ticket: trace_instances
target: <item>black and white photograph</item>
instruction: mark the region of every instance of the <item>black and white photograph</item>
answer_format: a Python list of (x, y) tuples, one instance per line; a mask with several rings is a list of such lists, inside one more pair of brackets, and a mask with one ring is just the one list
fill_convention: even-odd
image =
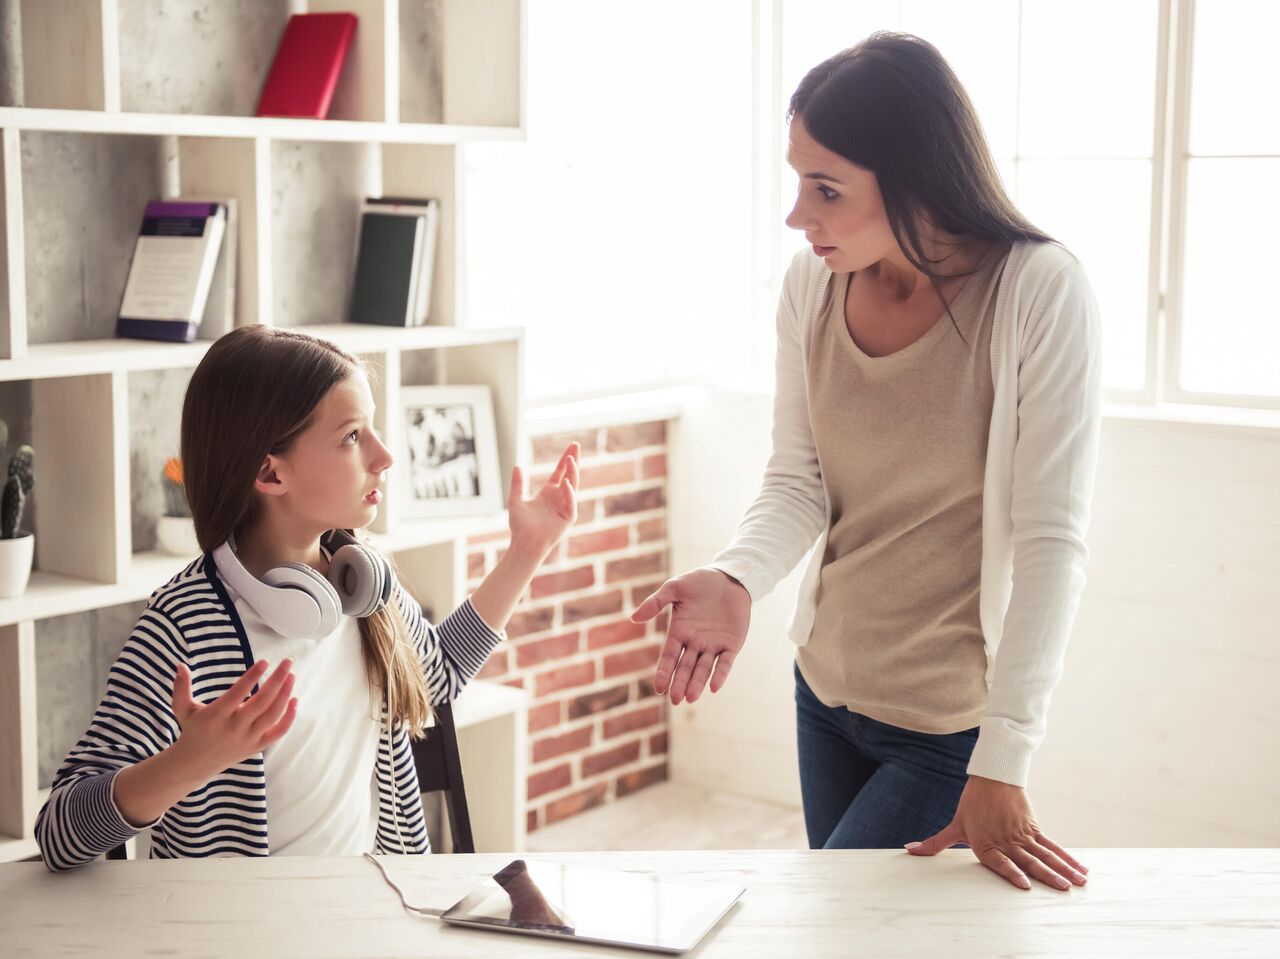
[(502, 484), (498, 469), (491, 394), (486, 386), (448, 386), (444, 387), (405, 387), (402, 402), (403, 443), (401, 460), (405, 478), (405, 510), (409, 516), (453, 516), (484, 513), (502, 508)]

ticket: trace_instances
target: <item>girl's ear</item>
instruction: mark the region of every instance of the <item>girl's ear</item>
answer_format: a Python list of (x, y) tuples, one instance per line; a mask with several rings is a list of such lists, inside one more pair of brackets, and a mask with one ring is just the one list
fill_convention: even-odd
[(280, 468), (282, 464), (278, 458), (272, 455), (268, 455), (261, 465), (254, 482), (255, 490), (268, 495), (282, 495), (286, 491)]

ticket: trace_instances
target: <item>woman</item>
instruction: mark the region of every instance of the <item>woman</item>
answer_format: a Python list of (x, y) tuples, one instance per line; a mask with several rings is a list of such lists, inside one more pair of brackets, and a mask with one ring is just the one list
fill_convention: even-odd
[(992, 870), (1025, 890), (1033, 879), (1062, 890), (1085, 882), (1086, 868), (1039, 829), (1025, 788), (1081, 590), (1100, 409), (1099, 323), (1096, 303), (1076, 258), (1024, 219), (1007, 199), (969, 99), (936, 48), (914, 36), (880, 33), (825, 61), (807, 74), (791, 99), (788, 161), (800, 176), (798, 197), (787, 222), (814, 245), (793, 259), (780, 301), (773, 448), (761, 490), (730, 544), (709, 565), (669, 580), (634, 612), (638, 622), (674, 607), (654, 683), (675, 704), (721, 688), (746, 638), (751, 608), (810, 551), (789, 633), (795, 643), (798, 749), (806, 829), (813, 848), (906, 848), (921, 856), (964, 843)]

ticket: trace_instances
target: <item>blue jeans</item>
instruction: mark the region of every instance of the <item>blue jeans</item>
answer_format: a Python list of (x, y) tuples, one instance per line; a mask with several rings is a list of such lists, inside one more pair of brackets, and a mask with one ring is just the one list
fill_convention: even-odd
[(805, 821), (810, 847), (847, 849), (894, 848), (930, 837), (951, 823), (967, 778), (966, 768), (978, 735), (978, 727), (949, 735), (919, 733), (886, 724), (842, 707), (829, 707), (820, 702), (795, 667), (799, 768)]

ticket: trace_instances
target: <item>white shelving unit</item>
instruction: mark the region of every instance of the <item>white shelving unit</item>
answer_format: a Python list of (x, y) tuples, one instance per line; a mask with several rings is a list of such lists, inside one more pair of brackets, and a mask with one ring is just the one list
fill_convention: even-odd
[[(129, 454), (139, 424), (130, 422), (130, 377), (155, 371), (192, 369), (208, 349), (208, 340), (185, 345), (103, 338), (38, 342), (29, 326), (29, 279), (35, 266), (26, 247), (31, 218), (48, 217), (50, 204), (23, 175), (25, 137), (150, 138), (173, 155), (172, 174), (155, 185), (155, 195), (230, 195), (238, 200), (235, 325), (287, 324), (330, 339), (366, 360), (374, 371), (379, 428), (392, 450), (398, 449), (397, 409), (402, 385), (484, 383), (492, 388), (503, 481), (523, 455), (521, 329), (467, 329), (459, 285), (463, 151), (468, 142), (523, 139), (526, 31), (524, 0), (439, 0), (439, 46), (443, 123), (399, 122), (402, 78), (415, 64), (401, 62), (401, 0), (312, 0), (288, 4), (293, 12), (354, 11), (361, 23), (330, 112), (332, 119), (316, 120), (121, 111), (121, 4), (114, 0), (23, 0), (21, 4), (25, 107), (0, 107), (0, 382), (29, 383), (32, 441), (37, 453), (36, 567), (24, 596), (0, 602), (0, 862), (35, 855), (32, 825), (42, 797), (37, 773), (35, 652), (41, 620), (143, 600), (186, 562), (180, 558), (134, 547)], [(278, 275), (287, 251), (277, 250), (281, 192), (302, 187), (272, 180), (278, 151), (313, 143), (354, 143), (371, 168), (359, 191), (439, 197), (442, 213), (430, 326), (410, 329), (307, 322), (279, 314)], [(498, 516), (440, 522), (401, 519), (402, 492), (393, 476), (372, 531), (379, 547), (393, 556), (410, 591), (441, 616), (465, 597), (465, 536), (503, 521)], [(523, 848), (524, 712), (522, 694), (504, 687), (475, 693), (478, 715), (460, 726), (462, 745), (474, 727), (479, 749), (509, 757), (512, 768), (475, 770), (501, 788), (473, 813), (477, 838), (491, 835), (497, 848)], [(173, 418), (177, 411), (165, 408), (146, 414)]]

